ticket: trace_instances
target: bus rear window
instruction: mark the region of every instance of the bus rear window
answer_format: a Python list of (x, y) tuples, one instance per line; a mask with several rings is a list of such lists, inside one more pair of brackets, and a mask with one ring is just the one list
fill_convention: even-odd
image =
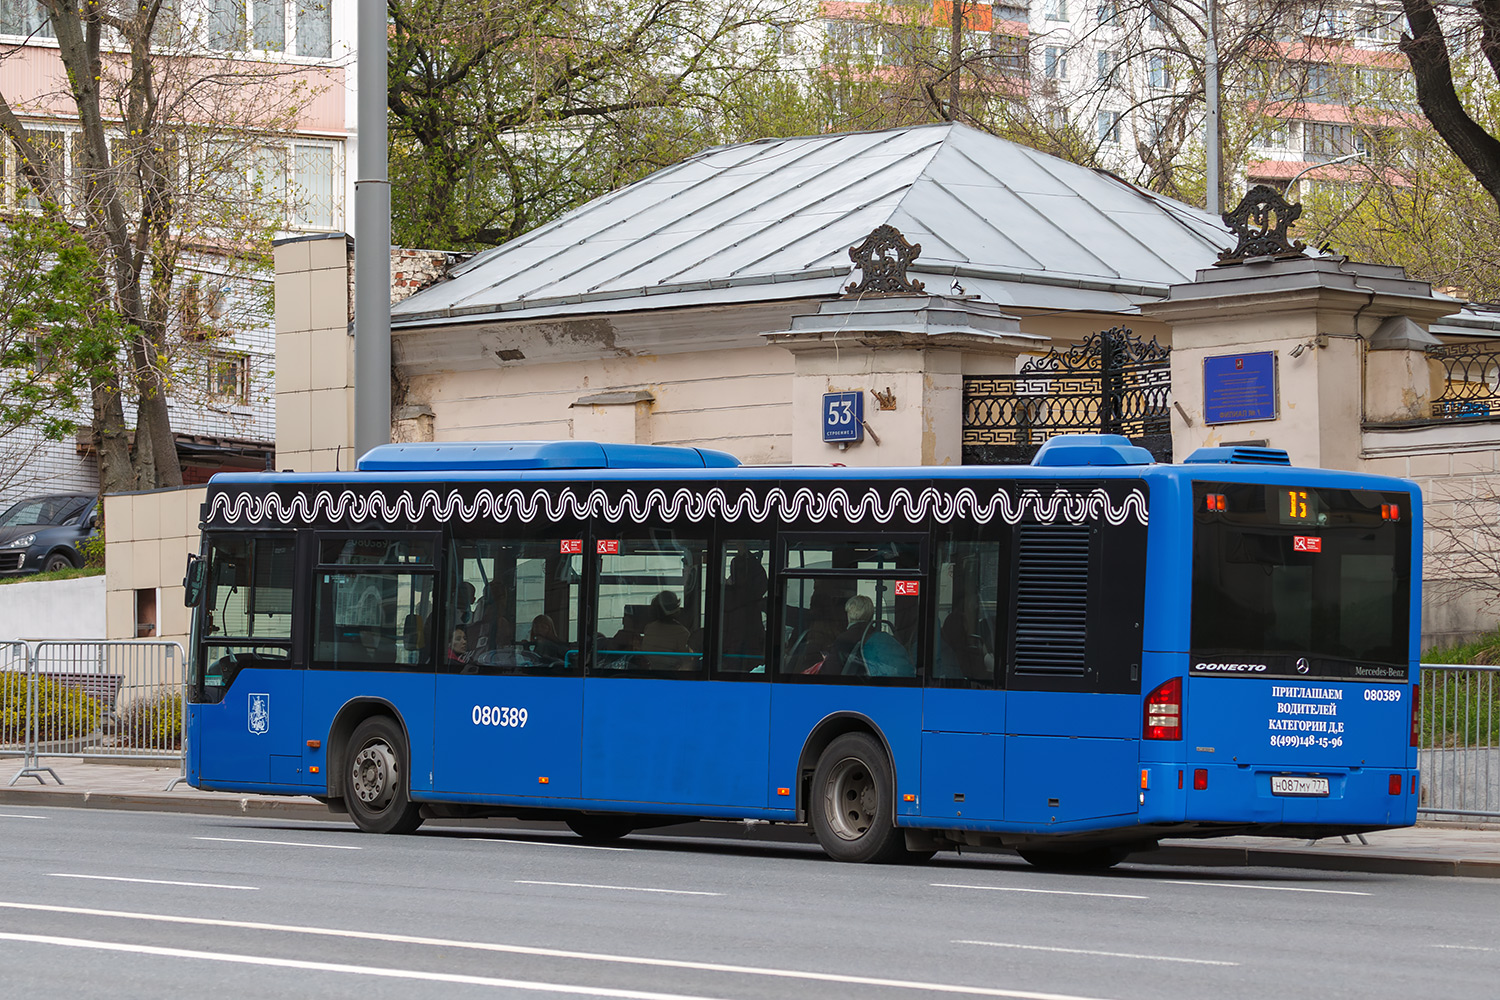
[(1200, 483), (1195, 485), (1191, 642), (1194, 658), (1265, 660), (1271, 673), (1294, 672), (1327, 676), (1390, 676), (1358, 669), (1359, 664), (1384, 664), (1404, 668), (1408, 660), (1410, 571), (1410, 518), (1392, 516), (1393, 509), (1410, 513), (1408, 494), (1246, 484)]

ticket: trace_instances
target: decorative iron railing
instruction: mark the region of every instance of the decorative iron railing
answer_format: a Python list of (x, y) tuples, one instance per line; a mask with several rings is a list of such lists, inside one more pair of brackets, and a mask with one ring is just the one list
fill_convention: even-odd
[(1128, 329), (1116, 328), (1089, 336), (1082, 344), (1064, 351), (1054, 350), (1025, 364), (1017, 375), (969, 376), (964, 379), (963, 463), (967, 464), (1021, 464), (1029, 462), (1044, 441), (1058, 433), (1122, 433), (1166, 462), (1171, 458), (1169, 348), (1142, 340)]
[(1432, 402), (1432, 417), (1438, 419), (1461, 419), (1500, 416), (1500, 341), (1490, 341), (1442, 345), (1428, 348), (1427, 357), (1444, 365), (1444, 390)]

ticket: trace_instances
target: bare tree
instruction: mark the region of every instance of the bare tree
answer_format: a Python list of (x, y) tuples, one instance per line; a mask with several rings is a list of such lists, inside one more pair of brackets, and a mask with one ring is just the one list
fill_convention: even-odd
[(0, 128), (18, 153), (20, 174), (28, 189), (19, 209), (43, 214), (76, 229), (93, 256), (87, 274), (96, 308), (118, 316), (117, 365), (88, 368), (90, 422), (105, 492), (181, 484), (181, 476), (168, 402), (174, 391), (173, 362), (180, 346), (178, 291), (185, 258), (209, 252), (248, 268), (261, 265), (272, 232), (285, 218), (286, 163), (276, 161), (274, 136), (289, 129), (298, 108), (319, 84), (315, 70), (298, 75), (276, 63), (233, 58), (244, 46), (245, 25), (202, 20), (160, 0), (39, 0), (43, 16), (36, 30), (56, 39), (55, 54), (68, 88), (62, 93), (26, 94), (0, 91)]

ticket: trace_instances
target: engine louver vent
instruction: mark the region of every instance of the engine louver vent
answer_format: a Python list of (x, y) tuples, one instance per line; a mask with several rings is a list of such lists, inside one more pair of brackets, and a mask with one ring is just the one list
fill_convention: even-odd
[(1083, 676), (1086, 671), (1085, 654), (1089, 575), (1090, 529), (1085, 526), (1022, 525), (1019, 530), (1017, 595), (1014, 667), (1016, 674), (1059, 676)]

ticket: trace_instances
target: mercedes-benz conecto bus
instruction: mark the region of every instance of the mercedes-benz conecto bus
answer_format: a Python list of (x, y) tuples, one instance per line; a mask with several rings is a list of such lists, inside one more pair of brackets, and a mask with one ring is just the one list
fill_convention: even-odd
[(1307, 839), (1414, 823), (1421, 495), (1409, 481), (1292, 466), (1278, 450), (1213, 447), (1166, 465), (1117, 436), (1054, 437), (1028, 466), (882, 469), (748, 467), (711, 450), (572, 442), (387, 445), (368, 452), (354, 473), (217, 475), (202, 510), (202, 553), (189, 562), (188, 601), (195, 606), (188, 717), (189, 779), (197, 788), (318, 797), (367, 832), (411, 832), (427, 817), (501, 816), (560, 820), (591, 841), (699, 817), (809, 824), (827, 854), (846, 861), (892, 861), (968, 845), (1012, 846), (1033, 863), (1056, 867), (1109, 865), (1164, 838), (1254, 833)]

